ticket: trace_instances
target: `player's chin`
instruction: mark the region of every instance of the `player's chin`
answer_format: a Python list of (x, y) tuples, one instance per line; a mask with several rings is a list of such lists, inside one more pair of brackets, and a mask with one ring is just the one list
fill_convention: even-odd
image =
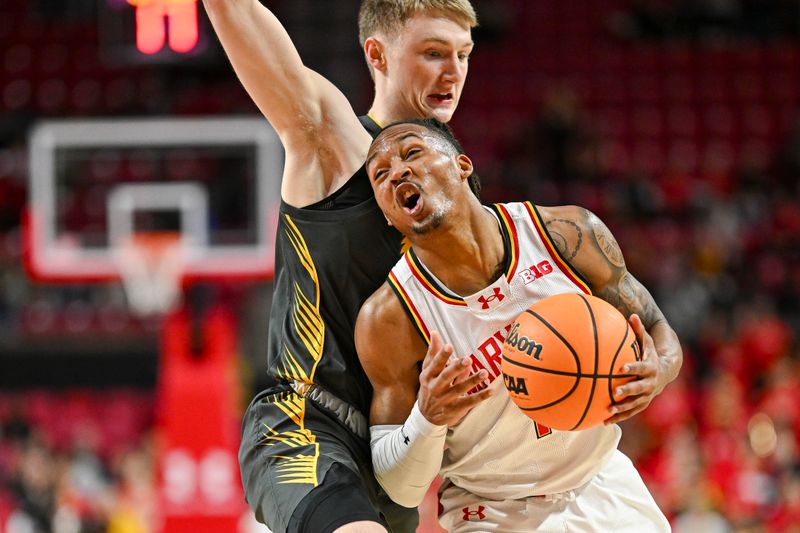
[(455, 103), (451, 106), (445, 107), (439, 107), (433, 110), (432, 111), (431, 116), (436, 119), (440, 122), (444, 123), (448, 123), (451, 119), (454, 113), (455, 109)]
[(413, 233), (417, 235), (425, 235), (438, 228), (441, 226), (444, 220), (444, 214), (440, 212), (435, 212), (419, 220), (415, 220), (411, 225), (410, 228)]
[(446, 123), (450, 121), (458, 104), (453, 100), (447, 103), (443, 103), (436, 105), (430, 106), (428, 110), (428, 116), (432, 117), (441, 122)]

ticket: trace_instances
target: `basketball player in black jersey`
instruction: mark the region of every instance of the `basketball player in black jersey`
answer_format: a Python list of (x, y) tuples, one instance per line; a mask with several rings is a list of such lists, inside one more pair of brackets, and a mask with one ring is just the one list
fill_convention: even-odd
[(272, 13), (256, 0), (203, 0), (213, 25), (240, 81), (281, 138), (286, 154), (276, 249), (275, 289), (269, 327), (268, 372), (275, 385), (257, 395), (245, 414), (239, 459), (246, 497), (257, 518), (277, 533), (286, 531), (331, 532), (414, 531), (418, 520), (416, 510), (402, 509), (388, 502), (372, 476), (367, 414), (371, 400), (371, 387), (359, 363), (352, 336), (358, 311), (365, 299), (379, 287), (401, 252), (401, 235), (387, 225), (376, 203), (363, 166), (369, 145), (383, 124), (410, 117), (434, 117), (447, 123), (457, 106), (467, 71), (468, 57), (472, 49), (471, 28), (476, 25), (475, 13), (468, 0), (363, 0), (359, 17), (360, 40), (375, 83), (375, 98), (367, 116), (358, 118), (343, 94), (326, 79), (305, 67), (284, 28)]

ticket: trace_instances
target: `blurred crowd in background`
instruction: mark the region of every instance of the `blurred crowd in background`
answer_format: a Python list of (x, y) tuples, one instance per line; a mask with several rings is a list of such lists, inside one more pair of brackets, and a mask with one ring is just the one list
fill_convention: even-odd
[(111, 391), (72, 390), (68, 391), (28, 391), (2, 396), (2, 442), (0, 446), (0, 469), (3, 485), (0, 489), (0, 514), (5, 532), (98, 532), (120, 533), (153, 531), (157, 523), (157, 503), (153, 459), (153, 392), (118, 389)]
[[(625, 424), (621, 448), (631, 456), (677, 532), (800, 532), (800, 156), (800, 3), (795, 0), (569, 0), (476, 2), (482, 23), (463, 100), (452, 124), (483, 179), (485, 202), (529, 199), (541, 205), (577, 204), (591, 209), (606, 222), (621, 244), (630, 270), (650, 289), (684, 344), (685, 360), (681, 374), (645, 412)], [(185, 66), (179, 63), (110, 65), (100, 56), (95, 10), (76, 0), (63, 5), (85, 6), (71, 11), (57, 3), (11, 0), (0, 6), (0, 301), (0, 399), (0, 522), (9, 532), (149, 532), (158, 521), (153, 466), (154, 376), (146, 372), (127, 381), (113, 372), (115, 351), (130, 359), (125, 343), (140, 343), (142, 357), (155, 360), (155, 348), (146, 341), (158, 328), (128, 316), (118, 286), (68, 287), (34, 285), (25, 277), (20, 226), (26, 195), (26, 136), (28, 127), (39, 117), (242, 114), (256, 112), (216, 48), (213, 60)], [(355, 42), (357, 0), (343, 2), (333, 15), (326, 2), (270, 2), (311, 65), (343, 87), (358, 111), (369, 106), (370, 82)], [(245, 319), (241, 334), (246, 400), (259, 387), (269, 295), (269, 284), (255, 284), (228, 296)], [(83, 353), (92, 354), (91, 379), (65, 371), (59, 380), (48, 375), (68, 361), (79, 368)], [(107, 357), (97, 359), (98, 338)], [(433, 531), (429, 515), (422, 529)]]

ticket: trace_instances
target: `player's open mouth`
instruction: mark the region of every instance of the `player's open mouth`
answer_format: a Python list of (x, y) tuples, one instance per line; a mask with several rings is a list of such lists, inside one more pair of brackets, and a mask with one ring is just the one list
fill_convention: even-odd
[(453, 100), (453, 93), (440, 93), (436, 94), (433, 94), (428, 97), (436, 102), (436, 103), (441, 104), (451, 103)]
[(419, 212), (422, 206), (422, 202), (419, 187), (412, 183), (406, 182), (398, 186), (395, 190), (395, 196), (397, 204), (408, 214), (412, 216)]

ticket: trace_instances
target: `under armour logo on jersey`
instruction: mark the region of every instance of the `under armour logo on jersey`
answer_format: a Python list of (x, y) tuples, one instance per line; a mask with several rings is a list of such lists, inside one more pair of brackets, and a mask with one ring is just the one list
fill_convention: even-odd
[(486, 518), (484, 513), (485, 507), (481, 505), (482, 506), (478, 506), (476, 510), (472, 510), (468, 507), (465, 507), (462, 509), (463, 513), (463, 521), (473, 521), (482, 520)]
[(493, 293), (487, 297), (485, 295), (481, 295), (478, 300), (482, 305), (482, 309), (487, 310), (490, 306), (490, 302), (497, 301), (498, 303), (502, 301), (506, 297), (501, 292), (501, 287), (493, 287)]
[(405, 445), (408, 445), (410, 441), (410, 439), (406, 434), (404, 431), (404, 430), (401, 426), (401, 433)]

